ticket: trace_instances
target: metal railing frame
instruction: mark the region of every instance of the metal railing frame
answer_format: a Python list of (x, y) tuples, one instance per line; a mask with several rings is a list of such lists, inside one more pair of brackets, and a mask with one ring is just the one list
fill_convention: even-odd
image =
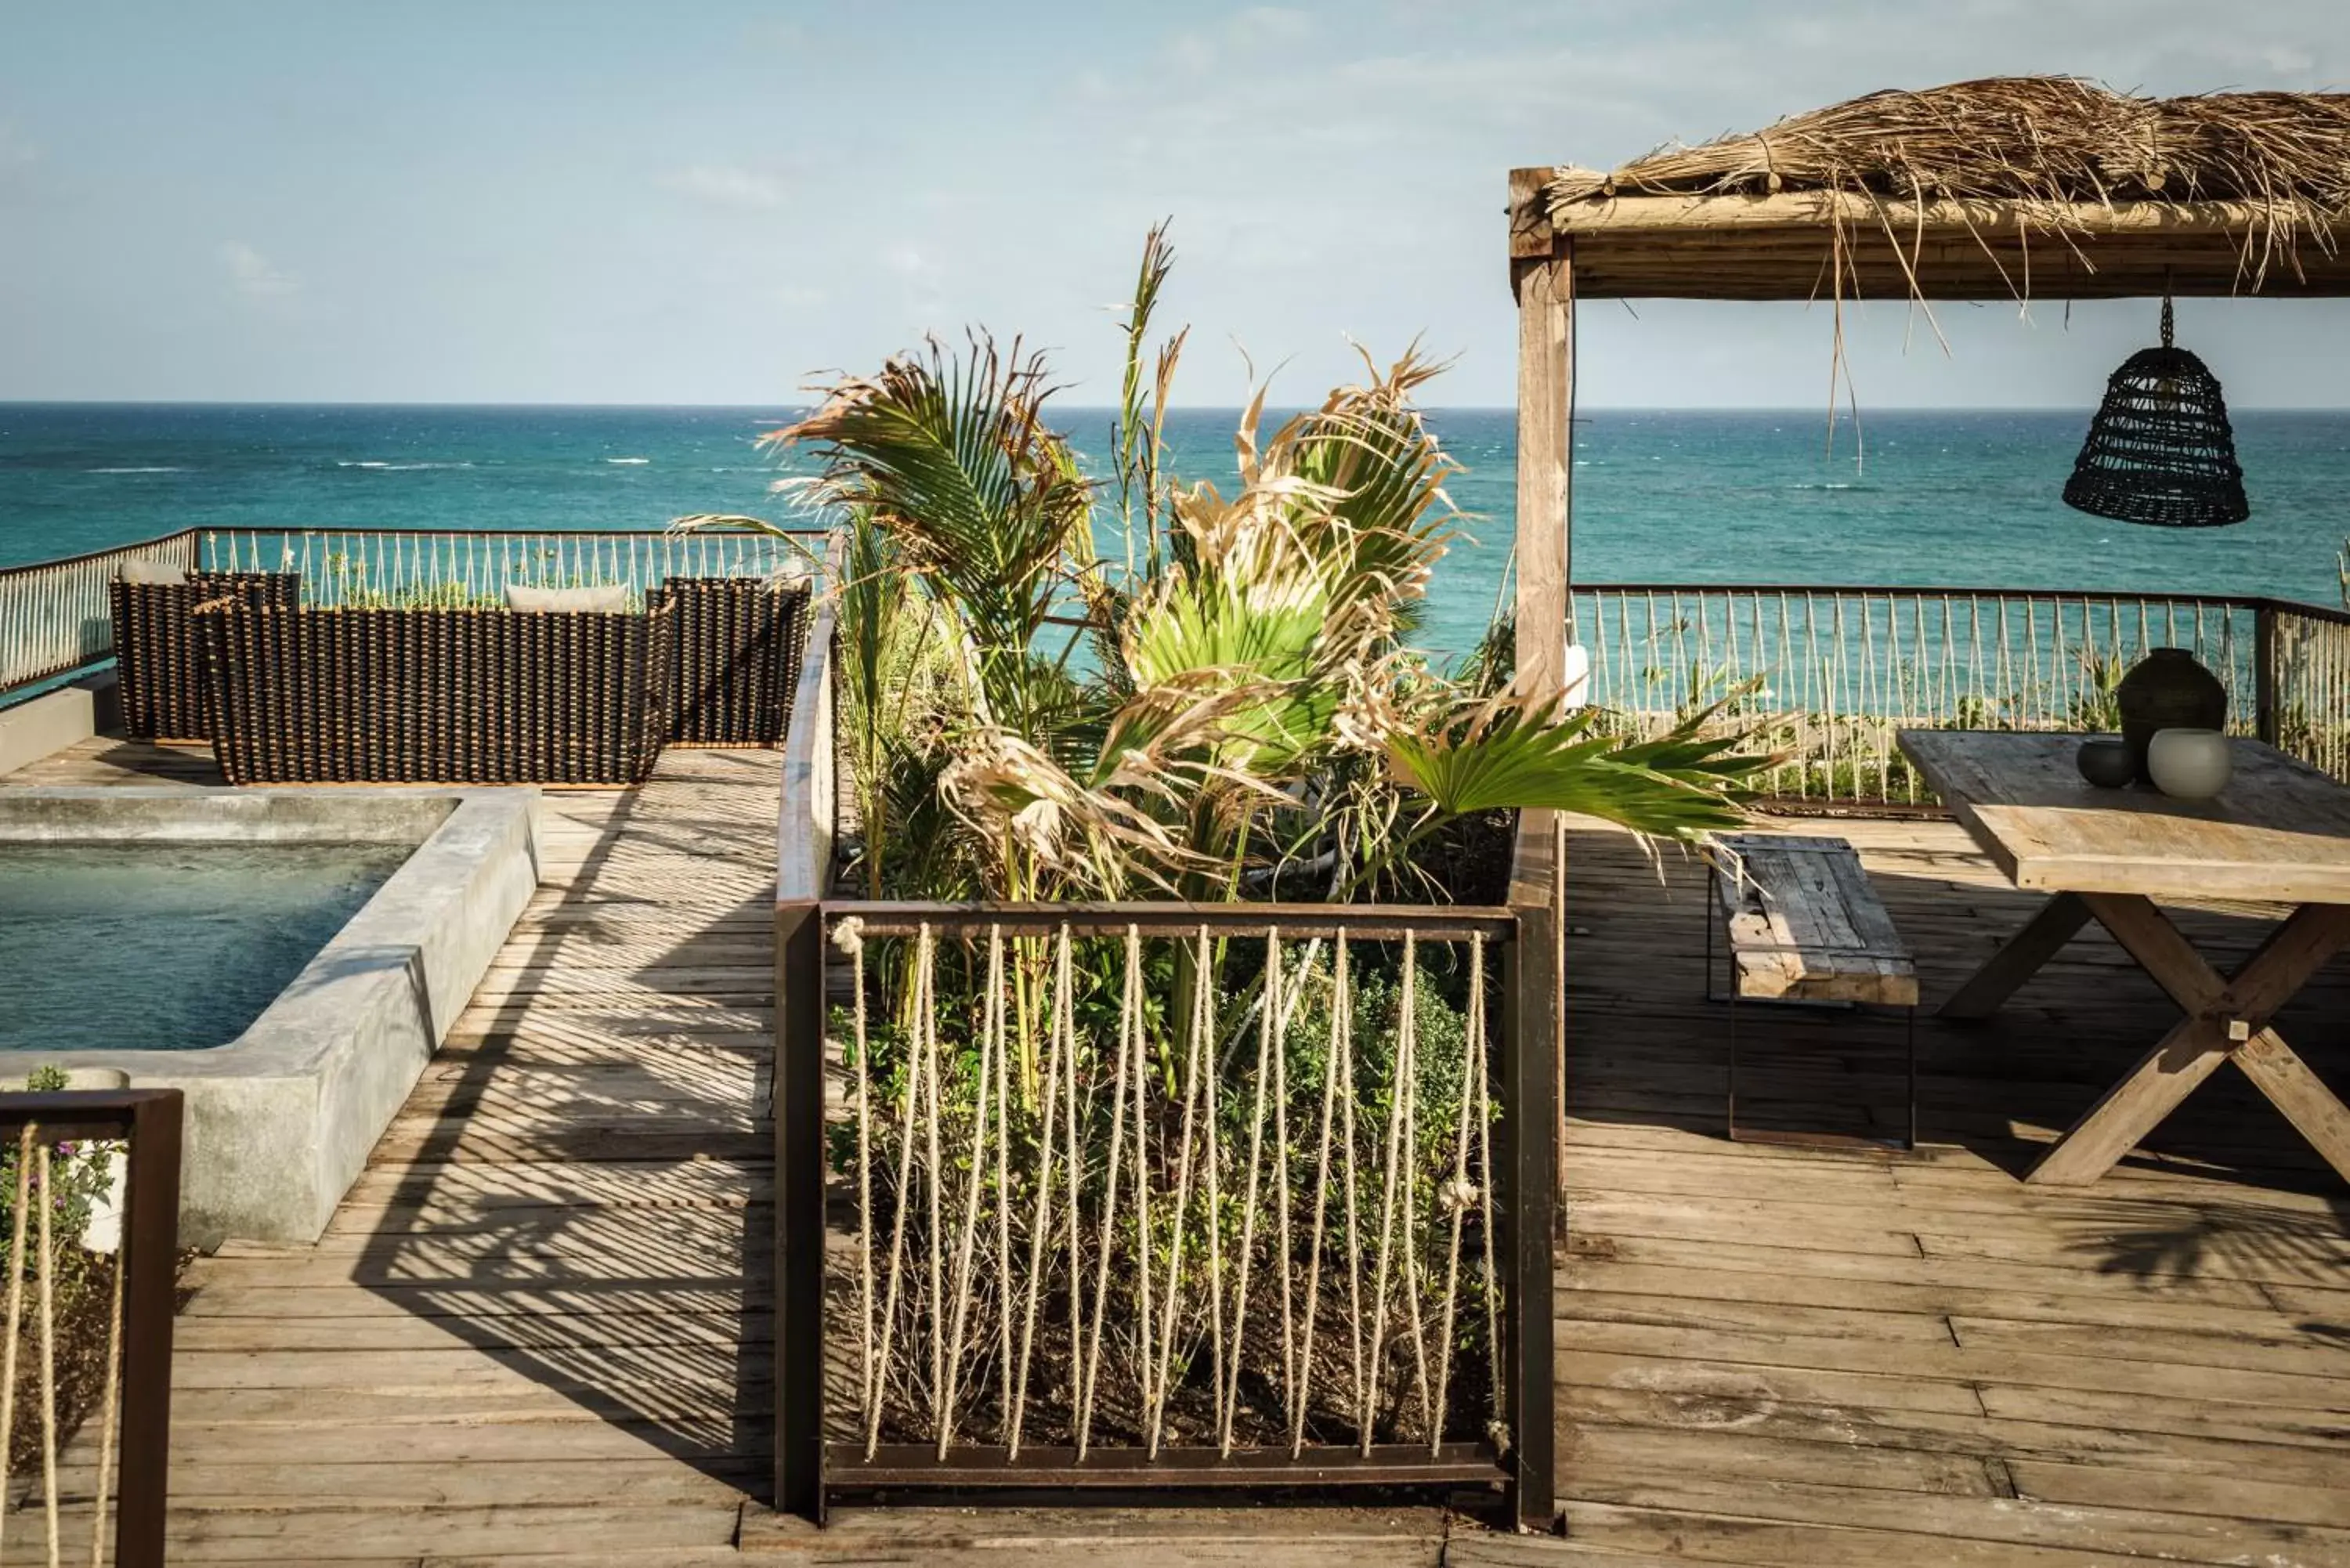
[[(1667, 606), (1700, 610), (1706, 604), (1759, 605), (1773, 599), (1804, 605), (1806, 618), (1802, 634), (1812, 647), (1823, 642), (1808, 616), (1820, 607), (1860, 603), (1865, 616), (1856, 639), (1850, 624), (1837, 628), (1846, 640), (1833, 650), (1863, 661), (1883, 650), (1869, 640), (1876, 628), (1864, 618), (1876, 607), (1915, 606), (1919, 636), (1927, 609), (1940, 606), (1945, 628), (1958, 607), (1973, 618), (1991, 607), (2021, 604), (2078, 610), (2085, 620), (2100, 616), (2116, 630), (2134, 618), (2141, 631), (2152, 621), (2195, 616), (2250, 616), (2248, 637), (2237, 652), (2238, 669), (2218, 671), (2231, 682), (2249, 675), (2250, 711), (2240, 711), (2233, 727), (2275, 745), (2293, 740), (2283, 721), (2293, 672), (2283, 669), (2279, 626), (2289, 622), (2350, 628), (2350, 610), (2272, 597), (2119, 590), (1837, 585), (1607, 582), (1572, 585), (1579, 623), (1587, 606), (1604, 624), (1613, 606), (1643, 605), (1642, 637), (1659, 644), (1671, 631), (1675, 653), (1690, 640), (1736, 645), (1752, 635), (1743, 624), (1698, 628), (1667, 620)], [(1576, 633), (1592, 635), (1592, 701), (1610, 707), (1617, 685), (1638, 680), (1674, 692), (1684, 683), (1678, 669), (1654, 678), (1609, 668), (1606, 687), (1600, 681), (1602, 662), (1623, 652), (1598, 640), (1626, 631), (1627, 608), (1618, 608), (1615, 627), (1576, 625)], [(1877, 711), (1858, 705), (1831, 716), (1844, 722), (1875, 719), (1931, 724), (1937, 715)], [(2325, 718), (2350, 726), (2350, 674), (2329, 670), (2324, 690), (2345, 711)], [(1811, 711), (1793, 704), (1773, 711), (1767, 704), (1753, 711), (1758, 716), (1804, 717)], [(2307, 759), (2341, 774), (2349, 762), (2330, 754)], [(1940, 671), (1938, 680), (1955, 688), (1978, 672)], [(2059, 640), (2047, 652), (2074, 651)], [(2332, 656), (2350, 670), (2350, 653)], [(1873, 799), (1855, 793), (1856, 804)]]
[[(1555, 1515), (1553, 1245), (1559, 1230), (1557, 1133), (1561, 1116), (1561, 942), (1554, 818), (1547, 811), (1523, 814), (1506, 904), (1490, 909), (1267, 904), (890, 904), (831, 898), (838, 794), (832, 695), (836, 620), (827, 597), (814, 616), (785, 755), (775, 905), (775, 1240), (777, 1268), (775, 1506), (821, 1524), (835, 1490), (899, 1486), (1282, 1487), (1441, 1482), (1452, 1475), (1500, 1484), (1513, 1518), (1547, 1531)], [(1503, 1264), (1503, 1412), (1513, 1444), (1505, 1460), (1482, 1451), (1444, 1456), (1453, 1471), (1430, 1466), (1425, 1445), (1366, 1464), (1357, 1449), (1312, 1449), (1301, 1463), (1283, 1452), (1241, 1464), (1170, 1448), (1154, 1464), (1117, 1449), (1097, 1450), (1081, 1466), (1001, 1456), (941, 1468), (933, 1449), (889, 1450), (889, 1465), (867, 1464), (861, 1444), (838, 1452), (826, 1438), (827, 1027), (827, 921), (852, 914), (874, 935), (926, 919), (1025, 929), (1150, 929), (1297, 934), (1492, 931), (1502, 950), (1498, 1163), (1511, 1187), (1498, 1208), (1497, 1257)]]
[(0, 1137), (12, 1146), (29, 1125), (40, 1142), (123, 1139), (129, 1147), (119, 1266), (124, 1273), (119, 1487), (115, 1506), (115, 1563), (119, 1568), (161, 1568), (166, 1560), (172, 1345), (178, 1244), (184, 1094), (176, 1088), (0, 1094)]
[[(777, 1343), (777, 1508), (821, 1522), (835, 1494), (899, 1489), (1088, 1489), (1153, 1490), (1498, 1484), (1513, 1518), (1546, 1530), (1553, 1517), (1552, 1241), (1556, 1229), (1557, 1036), (1546, 953), (1554, 947), (1548, 895), (1533, 904), (1487, 907), (1285, 904), (920, 902), (834, 899), (777, 905), (779, 981), (775, 1127), (782, 1301)], [(1499, 952), (1503, 980), (1498, 1016), (1497, 1258), (1501, 1262), (1503, 1386), (1495, 1391), (1512, 1441), (1506, 1455), (1484, 1442), (1379, 1444), (1366, 1458), (1356, 1446), (1310, 1445), (1295, 1459), (1285, 1449), (1243, 1450), (1221, 1459), (1212, 1448), (1166, 1446), (1155, 1459), (1136, 1449), (1099, 1447), (1079, 1462), (1066, 1448), (1031, 1447), (1014, 1460), (1001, 1445), (955, 1442), (941, 1459), (933, 1444), (884, 1444), (868, 1460), (863, 1443), (826, 1439), (825, 1200), (827, 1191), (824, 1007), (832, 923), (854, 916), (865, 939), (910, 935), (926, 927), (936, 936), (1039, 936), (1066, 929), (1073, 937), (1178, 936), (1326, 938), (1463, 941), (1481, 935)]]

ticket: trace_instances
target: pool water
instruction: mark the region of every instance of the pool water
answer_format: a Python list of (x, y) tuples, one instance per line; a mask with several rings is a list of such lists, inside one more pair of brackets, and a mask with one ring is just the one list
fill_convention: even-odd
[(203, 844), (145, 842), (129, 845), (0, 843), (0, 1050), (43, 1052), (101, 1050), (202, 1050), (226, 1044), (239, 1036), (413, 851), (400, 844)]

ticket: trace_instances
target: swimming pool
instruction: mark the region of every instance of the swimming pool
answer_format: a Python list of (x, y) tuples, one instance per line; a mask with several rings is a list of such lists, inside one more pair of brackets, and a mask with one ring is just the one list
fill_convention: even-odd
[(181, 1224), (182, 1244), (206, 1247), (229, 1238), (313, 1242), (466, 1002), (536, 885), (536, 791), (417, 787), (236, 790), (177, 786), (0, 788), (0, 1080), (47, 1064), (123, 1075), (131, 1087), (176, 1087), (185, 1094)]
[(131, 844), (0, 843), (0, 1050), (50, 1053), (88, 1050), (194, 1051), (224, 1046), (238, 1037), (409, 857), (411, 845), (376, 843), (212, 844), (161, 841)]

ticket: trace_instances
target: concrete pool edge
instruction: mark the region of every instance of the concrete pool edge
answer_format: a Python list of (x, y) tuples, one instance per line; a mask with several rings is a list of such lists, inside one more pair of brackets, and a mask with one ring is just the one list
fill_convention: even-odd
[(13, 791), (0, 797), (0, 841), (414, 842), (416, 849), (234, 1042), (208, 1051), (14, 1051), (26, 1064), (122, 1070), (134, 1086), (180, 1087), (188, 1095), (181, 1240), (205, 1248), (227, 1239), (314, 1242), (505, 940), (536, 887), (536, 790), (366, 789), (198, 792), (165, 787)]

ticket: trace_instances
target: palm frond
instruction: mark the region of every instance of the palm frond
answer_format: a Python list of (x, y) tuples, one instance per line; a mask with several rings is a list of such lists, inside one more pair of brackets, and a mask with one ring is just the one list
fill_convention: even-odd
[(1712, 742), (1690, 737), (1630, 745), (1593, 732), (1595, 711), (1582, 710), (1556, 722), (1556, 701), (1540, 703), (1498, 699), (1455, 714), (1439, 727), (1390, 736), (1386, 753), (1398, 782), (1426, 797), (1436, 815), (1448, 817), (1503, 807), (1544, 807), (1600, 817), (1648, 836), (1684, 839), (1740, 826), (1744, 815), (1721, 785), (1738, 775)]

